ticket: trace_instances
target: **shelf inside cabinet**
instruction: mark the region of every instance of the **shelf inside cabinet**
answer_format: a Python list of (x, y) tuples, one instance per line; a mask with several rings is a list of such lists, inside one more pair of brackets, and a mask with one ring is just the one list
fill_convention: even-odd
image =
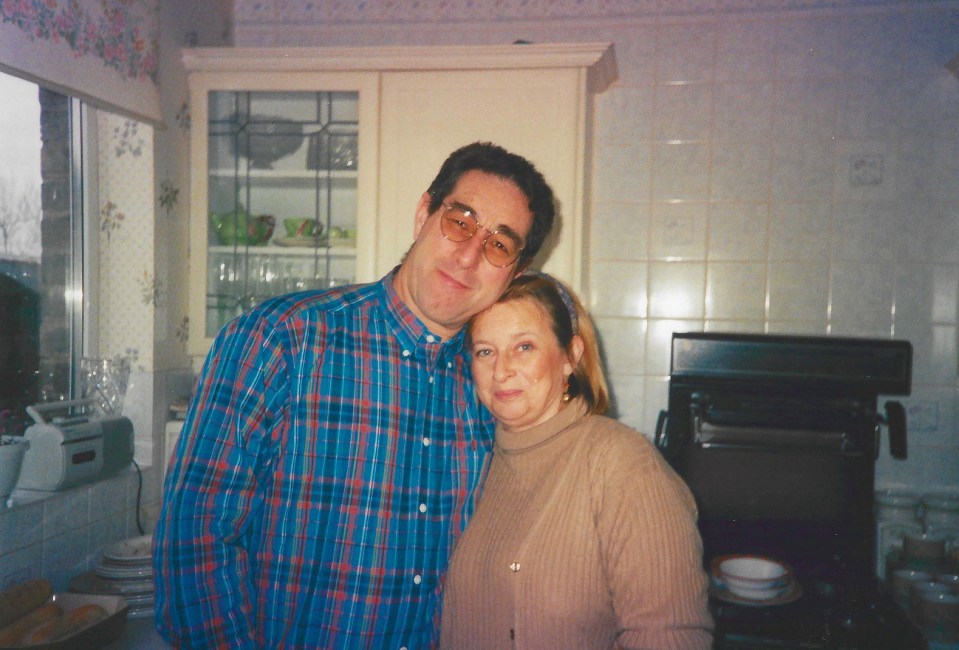
[(240, 255), (244, 256), (259, 255), (275, 255), (297, 257), (311, 257), (316, 256), (327, 257), (356, 258), (356, 250), (354, 246), (344, 245), (321, 246), (305, 245), (281, 245), (269, 244), (260, 246), (236, 247), (225, 245), (211, 245), (208, 249), (210, 255)]
[(241, 182), (246, 179), (268, 183), (293, 183), (302, 184), (306, 182), (329, 182), (337, 185), (348, 186), (357, 184), (358, 172), (354, 170), (308, 170), (272, 169), (252, 169), (239, 172), (232, 168), (218, 168), (209, 170), (209, 177)]

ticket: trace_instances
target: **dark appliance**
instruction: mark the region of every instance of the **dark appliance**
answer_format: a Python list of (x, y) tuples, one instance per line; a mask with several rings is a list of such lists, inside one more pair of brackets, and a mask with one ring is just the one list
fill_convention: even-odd
[(698, 503), (706, 567), (717, 557), (733, 554), (754, 554), (777, 558), (791, 565), (802, 595), (792, 602), (760, 607), (711, 597), (711, 607), (717, 623), (716, 648), (839, 648), (853, 650), (907, 650), (927, 647), (920, 633), (875, 577), (876, 534), (873, 510), (875, 463), (881, 448), (880, 431), (888, 430), (890, 454), (902, 460), (907, 454), (905, 412), (900, 403), (888, 400), (878, 411), (878, 396), (910, 394), (912, 347), (907, 341), (819, 337), (713, 333), (675, 333), (672, 342), (668, 408), (660, 414), (655, 435), (656, 445), (689, 486)]

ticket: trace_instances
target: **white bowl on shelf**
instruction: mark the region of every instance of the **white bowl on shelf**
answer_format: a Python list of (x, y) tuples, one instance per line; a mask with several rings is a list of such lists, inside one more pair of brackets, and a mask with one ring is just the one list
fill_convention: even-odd
[(792, 575), (790, 567), (784, 563), (767, 557), (748, 555), (731, 555), (718, 558), (713, 562), (713, 572), (716, 578), (734, 595), (752, 600), (770, 600), (782, 595), (791, 587)]

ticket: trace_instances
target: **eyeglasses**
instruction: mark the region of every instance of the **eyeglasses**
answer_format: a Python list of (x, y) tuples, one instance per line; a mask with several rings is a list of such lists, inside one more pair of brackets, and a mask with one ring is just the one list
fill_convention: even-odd
[(471, 209), (460, 204), (442, 202), (442, 207), (444, 211), (441, 215), (441, 232), (447, 240), (455, 242), (464, 242), (470, 240), (481, 227), (489, 233), (483, 241), (483, 249), (484, 255), (488, 262), (494, 266), (504, 268), (513, 264), (523, 250), (524, 246), (517, 236), (511, 233), (497, 230), (491, 230), (479, 224)]

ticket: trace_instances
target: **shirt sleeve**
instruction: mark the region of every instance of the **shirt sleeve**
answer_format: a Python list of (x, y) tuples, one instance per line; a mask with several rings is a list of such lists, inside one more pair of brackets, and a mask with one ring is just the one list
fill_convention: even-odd
[(590, 462), (591, 486), (596, 522), (619, 629), (616, 647), (629, 649), (684, 650), (709, 649), (712, 644), (712, 619), (708, 609), (708, 580), (703, 569), (702, 545), (696, 523), (696, 505), (688, 489), (643, 434), (615, 425), (595, 451)]
[(181, 648), (254, 648), (258, 646), (252, 613), (254, 597), (250, 575), (251, 560), (256, 550), (249, 547), (257, 511), (262, 505), (264, 468), (270, 465), (271, 440), (283, 419), (276, 416), (283, 405), (286, 383), (280, 330), (253, 312), (233, 322), (217, 337), (206, 362), (165, 481), (163, 502), (154, 534), (156, 626), (167, 641)]

